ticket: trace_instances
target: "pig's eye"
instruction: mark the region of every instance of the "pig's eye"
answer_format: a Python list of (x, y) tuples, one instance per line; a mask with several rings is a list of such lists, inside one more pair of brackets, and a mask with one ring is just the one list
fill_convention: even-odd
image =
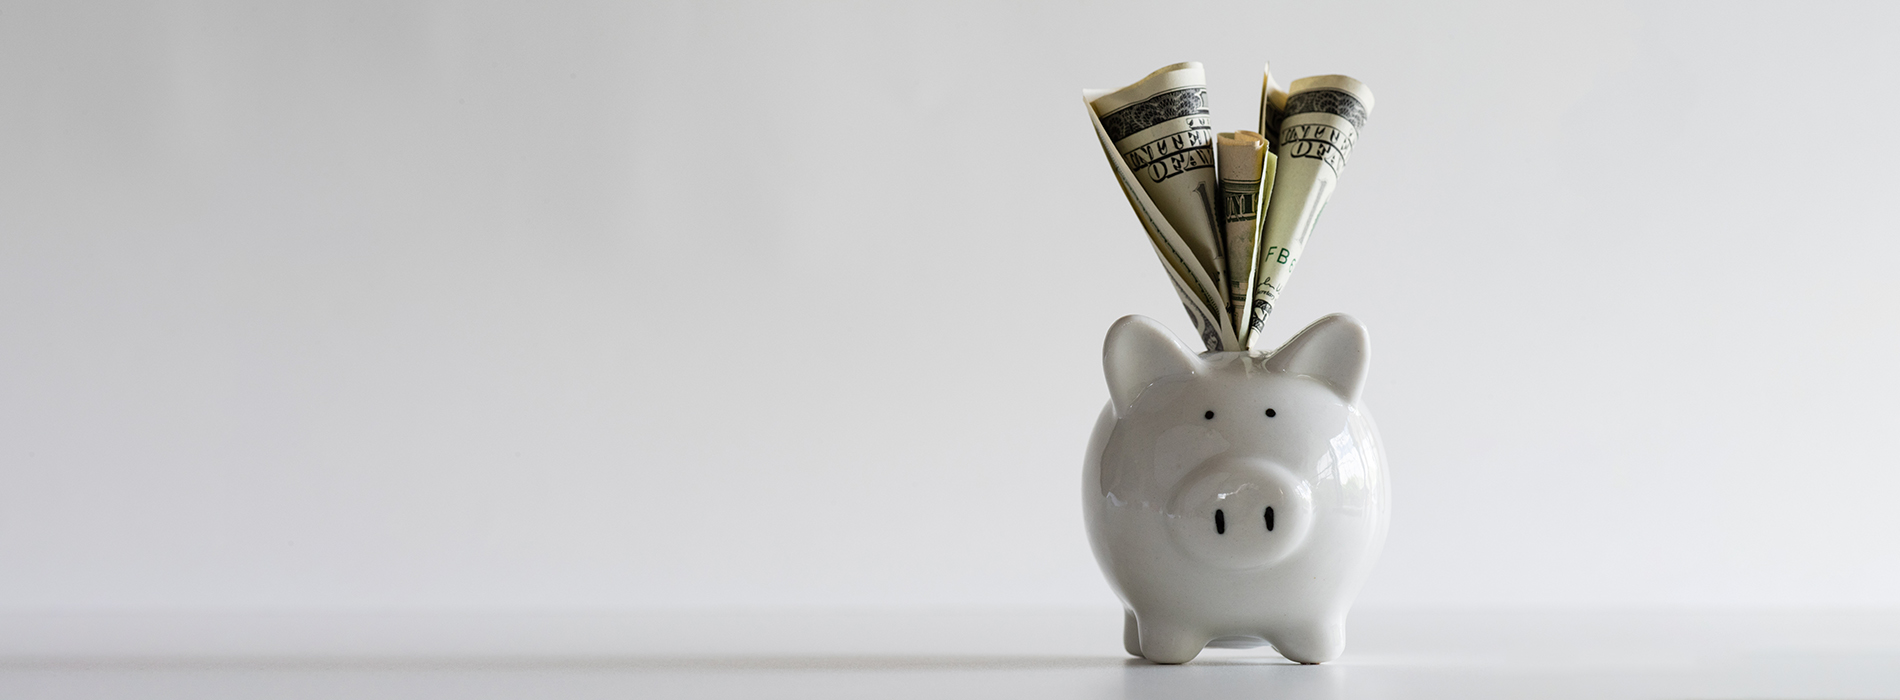
[(1274, 528), (1274, 513), (1273, 508), (1269, 506), (1264, 510), (1264, 518), (1265, 526), (1268, 531), (1272, 531)]
[[(1217, 534), (1224, 534), (1226, 528), (1223, 510), (1217, 509), (1214, 518)], [(1269, 523), (1270, 521), (1270, 511), (1269, 513)]]
[(1215, 417), (1215, 412), (1211, 410), (1205, 412), (1204, 418), (1210, 420)]
[(1276, 411), (1272, 408), (1267, 408), (1265, 411), (1265, 416), (1271, 418), (1277, 415)]

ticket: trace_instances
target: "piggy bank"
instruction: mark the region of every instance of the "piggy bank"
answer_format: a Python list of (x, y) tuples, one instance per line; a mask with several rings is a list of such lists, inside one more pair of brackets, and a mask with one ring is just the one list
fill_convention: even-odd
[(1094, 556), (1125, 607), (1124, 645), (1130, 654), (1171, 665), (1191, 660), (1204, 648), (1270, 646), (1290, 660), (1310, 664), (1334, 660), (1344, 649), (1344, 621), (1355, 595), (1381, 551), (1389, 519), (1389, 488), (1384, 456), (1373, 422), (1359, 401), (1370, 357), (1365, 327), (1349, 316), (1332, 314), (1313, 323), (1275, 352), (1192, 352), (1151, 318), (1128, 315), (1110, 327), (1103, 360), (1111, 400), (1098, 418), (1084, 462), (1084, 514)]

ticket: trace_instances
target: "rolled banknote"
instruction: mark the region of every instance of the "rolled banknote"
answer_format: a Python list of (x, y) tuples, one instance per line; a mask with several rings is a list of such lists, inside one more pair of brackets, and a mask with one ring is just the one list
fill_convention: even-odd
[[(1215, 226), (1218, 191), (1200, 64), (1185, 63), (1163, 68), (1136, 85), (1116, 91), (1084, 90), (1083, 96), (1094, 130), (1121, 188), (1137, 215), (1196, 329), (1209, 350), (1240, 349), (1233, 315), (1226, 310), (1227, 290), (1221, 282), (1224, 268)], [(1152, 94), (1139, 100), (1130, 97), (1145, 85)], [(1126, 154), (1118, 142), (1129, 144)]]
[[(1134, 84), (1093, 100), (1091, 104), (1120, 156), (1162, 213), (1192, 251), (1197, 264), (1224, 290), (1224, 268), (1217, 211), (1220, 189), (1216, 172), (1204, 70), (1198, 62), (1184, 62), (1161, 68)], [(1224, 308), (1226, 296), (1223, 290), (1212, 303)]]
[(1267, 140), (1261, 134), (1249, 131), (1219, 133), (1216, 138), (1217, 164), (1222, 187), (1221, 211), (1224, 225), (1224, 248), (1230, 308), (1242, 348), (1248, 344), (1248, 326), (1252, 305), (1254, 270), (1257, 261), (1263, 197), (1271, 188), (1275, 155), (1266, 148)]
[(1282, 117), (1276, 144), (1278, 156), (1274, 188), (1269, 198), (1255, 274), (1256, 285), (1249, 328), (1256, 332), (1269, 316), (1305, 246), (1314, 225), (1332, 193), (1373, 104), (1373, 95), (1363, 83), (1345, 75), (1325, 75), (1294, 80)]
[(1275, 81), (1269, 63), (1263, 66), (1263, 73), (1258, 132), (1268, 138), (1268, 151), (1272, 153), (1277, 152), (1277, 141), (1282, 114), (1288, 97), (1287, 92)]

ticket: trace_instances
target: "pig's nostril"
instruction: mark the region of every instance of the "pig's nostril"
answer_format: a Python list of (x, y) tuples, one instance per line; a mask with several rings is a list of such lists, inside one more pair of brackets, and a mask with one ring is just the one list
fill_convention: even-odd
[(1225, 525), (1224, 512), (1218, 508), (1214, 516), (1217, 534), (1224, 534), (1226, 527)]
[(1271, 532), (1274, 528), (1274, 513), (1273, 508), (1269, 506), (1264, 510), (1264, 518), (1266, 529)]

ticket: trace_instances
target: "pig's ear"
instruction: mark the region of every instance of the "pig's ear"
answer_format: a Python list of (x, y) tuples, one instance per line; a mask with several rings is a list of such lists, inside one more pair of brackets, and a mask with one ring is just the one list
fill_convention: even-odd
[(1156, 321), (1140, 315), (1129, 315), (1118, 320), (1108, 331), (1103, 352), (1104, 369), (1112, 400), (1118, 411), (1126, 410), (1143, 391), (1156, 380), (1166, 376), (1196, 372), (1202, 368), (1198, 357)]
[(1291, 339), (1265, 361), (1268, 369), (1306, 376), (1321, 381), (1349, 403), (1358, 400), (1367, 374), (1370, 350), (1368, 333), (1364, 325), (1352, 317), (1344, 314), (1334, 314), (1319, 319)]

